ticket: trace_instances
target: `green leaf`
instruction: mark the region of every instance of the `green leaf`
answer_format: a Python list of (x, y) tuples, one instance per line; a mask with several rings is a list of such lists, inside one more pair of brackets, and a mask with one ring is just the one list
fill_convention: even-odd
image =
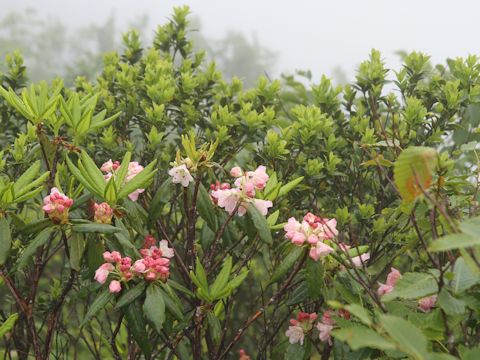
[(127, 305), (131, 303), (136, 299), (142, 295), (143, 295), (146, 286), (146, 282), (140, 282), (140, 283), (124, 292), (122, 294), (117, 301), (114, 309), (118, 309)]
[(33, 221), (27, 224), (19, 229), (18, 230), (21, 234), (26, 235), (37, 233), (44, 229), (52, 224), (50, 219), (48, 218), (43, 218), (45, 219), (41, 219)]
[(91, 306), (89, 307), (87, 312), (80, 326), (81, 327), (85, 326), (101, 309), (104, 309), (107, 304), (114, 298), (114, 294), (110, 293), (108, 289), (104, 289), (95, 299)]
[(151, 284), (147, 289), (145, 302), (143, 306), (144, 311), (146, 318), (152, 322), (157, 333), (160, 333), (162, 327), (165, 320), (165, 305), (164, 296), (161, 290), (157, 285)]
[(0, 339), (13, 329), (14, 325), (18, 318), (18, 313), (13, 313), (15, 314), (11, 314), (0, 326)]
[(480, 236), (475, 237), (465, 234), (458, 233), (456, 234), (450, 234), (440, 238), (431, 243), (429, 247), (429, 251), (435, 252), (444, 251), (455, 249), (460, 249), (468, 247), (479, 246), (480, 244)]
[(137, 300), (135, 303), (131, 303), (124, 311), (125, 316), (130, 330), (135, 340), (144, 354), (147, 359), (150, 359), (151, 355), (151, 345), (149, 341), (145, 322), (141, 304)]
[(80, 233), (100, 233), (111, 234), (116, 233), (121, 231), (122, 230), (118, 228), (111, 225), (91, 222), (92, 223), (73, 225), (72, 227), (72, 231)]
[(105, 190), (106, 182), (104, 176), (101, 171), (96, 164), (87, 153), (86, 151), (82, 151), (80, 155), (79, 167), (83, 166), (86, 171), (84, 174), (85, 177), (90, 179), (95, 188), (98, 192), (103, 194)]
[(309, 290), (309, 296), (313, 299), (318, 299), (322, 295), (322, 291), (324, 287), (324, 266), (323, 262), (319, 261), (314, 261), (311, 259), (307, 259), (305, 279)]
[(196, 263), (195, 274), (197, 278), (201, 285), (200, 287), (207, 291), (207, 293), (209, 288), (208, 283), (207, 276), (204, 268), (199, 258), (197, 258)]
[(159, 218), (161, 214), (164, 205), (170, 200), (172, 193), (172, 184), (170, 177), (162, 183), (155, 194), (151, 202), (150, 201), (150, 206), (148, 214), (148, 222), (151, 224)]
[(479, 282), (480, 282), (480, 277), (471, 270), (467, 265), (462, 256), (456, 260), (453, 271), (454, 277), (451, 283), (451, 286), (454, 292), (454, 293), (458, 294), (469, 289), (471, 287)]
[(99, 197), (99, 198), (103, 198), (104, 194), (103, 195), (103, 190), (101, 191), (98, 190), (93, 182), (87, 177), (83, 175), (81, 171), (77, 168), (69, 158), (70, 157), (66, 156), (66, 162), (70, 171), (81, 184), (93, 194)]
[[(25, 171), (16, 181), (14, 185), (14, 191), (16, 198), (26, 193), (31, 189), (37, 185), (35, 184), (32, 187), (32, 183), (36, 182), (34, 180), (38, 178), (38, 172), (40, 171), (41, 163), (39, 159)], [(48, 177), (49, 171), (48, 173), (43, 174), (41, 178), (44, 179), (39, 183), (41, 184), (46, 177)]]
[(230, 293), (241, 285), (245, 279), (248, 275), (249, 274), (249, 270), (248, 269), (244, 269), (240, 274), (229, 281), (228, 285), (229, 291)]
[(207, 314), (207, 320), (209, 329), (212, 339), (216, 342), (220, 339), (221, 331), (221, 325), (219, 320), (210, 310)]
[(204, 186), (200, 184), (198, 193), (197, 204), (197, 208), (200, 215), (205, 221), (210, 229), (214, 232), (217, 230), (217, 224), (215, 214), (215, 210), (211, 199), (207, 191)]
[(382, 336), (367, 327), (359, 325), (355, 325), (347, 328), (343, 328), (336, 330), (332, 330), (332, 335), (342, 341), (348, 343), (352, 350), (357, 350), (363, 348), (373, 348), (381, 350), (388, 350), (395, 349), (395, 345), (391, 342)]
[(422, 194), (422, 188), (425, 190), (431, 186), (433, 172), (437, 164), (437, 153), (435, 149), (426, 147), (410, 147), (402, 151), (394, 165), (394, 180), (399, 192), (406, 203), (413, 202), (416, 198)]
[(435, 294), (438, 290), (438, 286), (436, 280), (432, 275), (424, 273), (411, 273), (413, 272), (403, 274), (396, 284), (392, 292), (383, 296), (382, 299), (385, 302), (398, 298), (405, 299), (416, 299)]
[(304, 359), (306, 351), (306, 347), (299, 344), (289, 344), (289, 345), (285, 354), (285, 360), (300, 360)]
[(27, 246), (23, 251), (20, 256), (15, 266), (17, 271), (22, 269), (26, 265), (28, 261), (31, 257), (36, 252), (37, 248), (47, 243), (50, 237), (54, 234), (56, 229), (53, 227), (48, 227), (40, 232)]
[(461, 359), (464, 360), (476, 360), (480, 359), (480, 347), (475, 347), (477, 348), (469, 349), (465, 350), (461, 352)]
[(370, 315), (368, 311), (362, 306), (358, 304), (352, 304), (344, 307), (350, 312), (350, 313), (356, 317), (361, 320), (361, 322), (369, 326), (372, 324), (371, 316)]
[(270, 229), (275, 225), (278, 219), (280, 212), (281, 211), (277, 210), (276, 211), (269, 215), (266, 220), (268, 225), (269, 225)]
[(292, 190), (302, 182), (304, 178), (303, 176), (297, 178), (282, 186), (279, 191), (278, 196), (279, 197), (285, 195)]
[(302, 255), (305, 250), (301, 247), (297, 246), (293, 246), (293, 249), (291, 246), (287, 255), (283, 259), (281, 263), (277, 266), (275, 271), (270, 280), (269, 283), (270, 284), (274, 283), (280, 280), (293, 266)]
[(79, 271), (81, 267), (81, 262), (85, 248), (85, 240), (84, 235), (80, 233), (72, 232), (69, 241), (70, 263), (73, 270)]
[(131, 154), (130, 152), (126, 152), (123, 159), (115, 179), (116, 184), (116, 188), (121, 188), (123, 185), (126, 176), (128, 172), (128, 169), (131, 158)]
[(426, 356), (428, 342), (424, 334), (419, 329), (409, 322), (401, 318), (394, 316), (381, 314), (383, 315), (379, 315), (380, 324), (395, 342), (398, 349), (416, 360), (424, 360)]
[(442, 289), (442, 290), (438, 296), (437, 304), (444, 310), (446, 314), (451, 316), (460, 315), (464, 314), (466, 309), (466, 303), (452, 296), (446, 289)]
[(254, 205), (248, 207), (248, 214), (257, 230), (260, 237), (264, 242), (268, 244), (272, 244), (273, 240), (272, 239), (271, 231), (265, 218), (256, 208)]
[(4, 264), (8, 258), (9, 253), (11, 246), (12, 239), (11, 236), (10, 226), (6, 218), (2, 217), (1, 219), (0, 217), (0, 265)]
[(156, 162), (156, 158), (131, 180), (129, 182), (122, 186), (118, 193), (118, 199), (122, 199), (127, 197), (131, 193), (138, 189), (147, 187), (149, 183), (153, 178), (157, 170), (154, 170), (157, 160)]
[(166, 309), (178, 320), (182, 321), (184, 317), (183, 314), (183, 306), (181, 302), (169, 286), (165, 284), (163, 284), (164, 289), (161, 289)]
[(227, 286), (230, 275), (232, 268), (232, 257), (228, 256), (225, 261), (223, 265), (222, 269), (217, 276), (215, 280), (210, 289), (210, 292), (213, 298), (216, 298), (217, 293), (225, 289), (226, 285)]
[(115, 204), (115, 203), (117, 199), (117, 188), (114, 177), (112, 176), (107, 183), (104, 193), (104, 199), (110, 204)]

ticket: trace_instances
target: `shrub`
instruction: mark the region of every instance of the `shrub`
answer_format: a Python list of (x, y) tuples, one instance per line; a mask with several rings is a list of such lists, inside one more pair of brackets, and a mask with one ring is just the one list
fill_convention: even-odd
[(171, 21), (158, 28), (152, 48), (143, 48), (135, 31), (124, 35), (125, 52), (106, 54), (103, 72), (93, 84), (79, 77), (74, 88), (65, 88), (61, 80), (22, 87), (26, 74), (20, 55), (12, 57), (1, 88), (2, 141), (0, 196), (0, 251), (2, 304), (0, 332), (5, 353), (18, 358), (139, 358), (222, 359), (240, 354), (240, 359), (257, 358), (387, 359), (408, 357), (415, 359), (478, 358), (479, 283), (478, 152), (480, 70), (476, 56), (448, 61), (448, 67), (431, 65), (428, 56), (415, 52), (404, 57), (404, 64), (391, 81), (379, 53), (373, 49), (369, 59), (360, 65), (355, 83), (340, 88), (324, 77), (315, 85), (291, 76), (272, 82), (262, 77), (255, 88), (244, 90), (239, 79), (226, 82), (212, 64), (203, 63), (203, 53), (194, 53), (188, 35), (187, 8), (176, 8)]

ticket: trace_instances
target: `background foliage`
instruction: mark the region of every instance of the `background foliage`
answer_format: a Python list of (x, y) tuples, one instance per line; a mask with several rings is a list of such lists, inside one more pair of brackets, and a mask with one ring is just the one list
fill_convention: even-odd
[[(480, 68), (477, 56), (447, 61), (447, 65), (432, 66), (427, 55), (417, 52), (405, 55), (403, 67), (395, 72), (386, 69), (377, 50), (360, 66), (354, 83), (336, 87), (328, 77), (311, 84), (308, 72), (274, 81), (261, 76), (254, 87), (244, 87), (239, 78), (226, 79), (190, 42), (186, 8), (175, 8), (171, 21), (158, 27), (151, 47), (143, 46), (138, 32), (130, 31), (123, 36), (123, 51), (105, 54), (100, 75), (93, 81), (79, 76), (69, 88), (59, 79), (37, 83), (24, 91), (27, 73), (20, 53), (8, 57), (0, 105), (1, 148), (0, 206), (2, 210), (0, 258), (2, 280), (1, 343), (7, 357), (66, 358), (232, 358), (240, 347), (257, 358), (422, 359), (478, 359), (479, 326), (478, 145), (480, 114)], [(172, 261), (170, 280), (165, 283), (133, 286), (114, 296), (92, 279), (105, 250), (115, 250), (135, 258), (146, 234), (169, 239), (178, 253)], [(244, 217), (231, 217), (213, 204), (206, 189), (216, 180), (230, 182), (228, 171), (236, 165), (249, 170), (265, 164), (271, 178), (259, 196), (274, 203), (266, 219), (253, 210)], [(308, 212), (337, 219), (339, 234), (334, 244), (337, 251), (317, 262), (307, 257), (306, 249), (297, 247), (284, 237), (283, 225), (291, 217), (300, 218)], [(145, 166), (152, 163), (139, 182), (146, 189), (137, 202), (129, 201), (120, 186), (110, 193), (102, 181), (92, 185), (88, 180), (107, 159), (122, 160), (126, 154)], [(332, 343), (322, 342), (314, 331), (307, 333), (304, 345), (290, 344), (284, 332), (298, 310), (314, 313), (341, 309), (349, 311), (349, 319), (336, 315)], [(70, 224), (60, 227), (44, 217), (40, 202), (54, 185), (74, 200)], [(195, 182), (187, 189), (172, 184), (168, 172), (177, 152), (197, 164)], [(93, 224), (88, 201), (108, 201), (116, 209), (112, 226)], [(380, 297), (376, 290), (393, 265), (404, 274), (391, 293)], [(436, 306), (429, 313), (418, 310), (417, 300), (437, 294)], [(355, 268), (350, 258), (368, 251), (369, 259)], [(338, 251), (338, 243), (350, 244), (355, 252), (348, 254)], [(199, 147), (205, 144), (217, 144), (213, 153)]]

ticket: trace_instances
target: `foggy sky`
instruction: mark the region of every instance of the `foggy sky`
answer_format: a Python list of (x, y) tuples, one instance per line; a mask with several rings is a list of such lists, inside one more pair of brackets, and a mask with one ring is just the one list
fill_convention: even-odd
[(235, 1), (191, 0), (176, 1), (165, 0), (0, 0), (2, 12), (6, 13), (11, 10), (22, 10), (28, 7), (33, 8), (46, 17), (59, 18), (66, 24), (75, 27), (104, 22), (109, 15), (114, 14), (122, 28), (131, 21), (145, 14), (149, 16), (149, 31), (153, 32), (156, 24), (165, 22), (175, 5), (189, 5), (194, 15), (200, 17), (202, 24), (201, 30), (207, 37), (220, 38), (228, 30), (239, 30), (250, 36), (255, 34), (259, 42), (279, 54), (276, 73), (298, 69), (312, 70), (316, 77), (321, 74), (332, 75), (334, 67), (339, 66), (351, 79), (359, 63), (367, 58), (371, 48), (379, 49), (389, 66), (398, 67), (397, 50), (420, 50), (432, 56), (434, 62), (443, 62), (448, 57), (466, 56), (471, 53), (480, 53), (477, 37), (477, 20), (480, 8), (480, 2), (463, 0), (450, 1), (442, 0), (309, 0), (239, 0)]

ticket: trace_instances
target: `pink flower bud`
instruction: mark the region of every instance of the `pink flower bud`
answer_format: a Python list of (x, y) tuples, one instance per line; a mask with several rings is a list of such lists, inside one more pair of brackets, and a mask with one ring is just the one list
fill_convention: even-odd
[(243, 173), (240, 167), (236, 166), (237, 167), (233, 167), (230, 171), (230, 175), (233, 177), (237, 178), (242, 176), (243, 174)]
[(94, 203), (93, 207), (94, 211), (94, 222), (104, 224), (111, 224), (113, 213), (113, 209), (105, 202), (104, 202), (100, 204)]
[(50, 195), (46, 196), (43, 201), (44, 203), (43, 209), (45, 212), (54, 223), (61, 224), (66, 224), (68, 221), (69, 213), (69, 209), (73, 204), (73, 200), (69, 198), (65, 195), (59, 192), (58, 188), (52, 188)]
[(106, 250), (103, 254), (103, 257), (105, 261), (110, 263), (115, 261), (111, 252), (107, 251)]
[(301, 232), (295, 232), (293, 236), (291, 240), (292, 240), (292, 244), (293, 243), (296, 245), (302, 245), (305, 241), (305, 235)]
[(146, 268), (145, 264), (144, 264), (143, 260), (137, 260), (134, 264), (132, 269), (134, 269), (132, 270), (138, 273), (142, 273), (145, 272)]
[(115, 251), (114, 250), (111, 254), (112, 257), (114, 262), (115, 262), (119, 263), (122, 259), (121, 254), (119, 252)]
[(109, 285), (109, 292), (112, 293), (117, 293), (121, 291), (122, 287), (120, 282), (116, 280), (112, 280)]

